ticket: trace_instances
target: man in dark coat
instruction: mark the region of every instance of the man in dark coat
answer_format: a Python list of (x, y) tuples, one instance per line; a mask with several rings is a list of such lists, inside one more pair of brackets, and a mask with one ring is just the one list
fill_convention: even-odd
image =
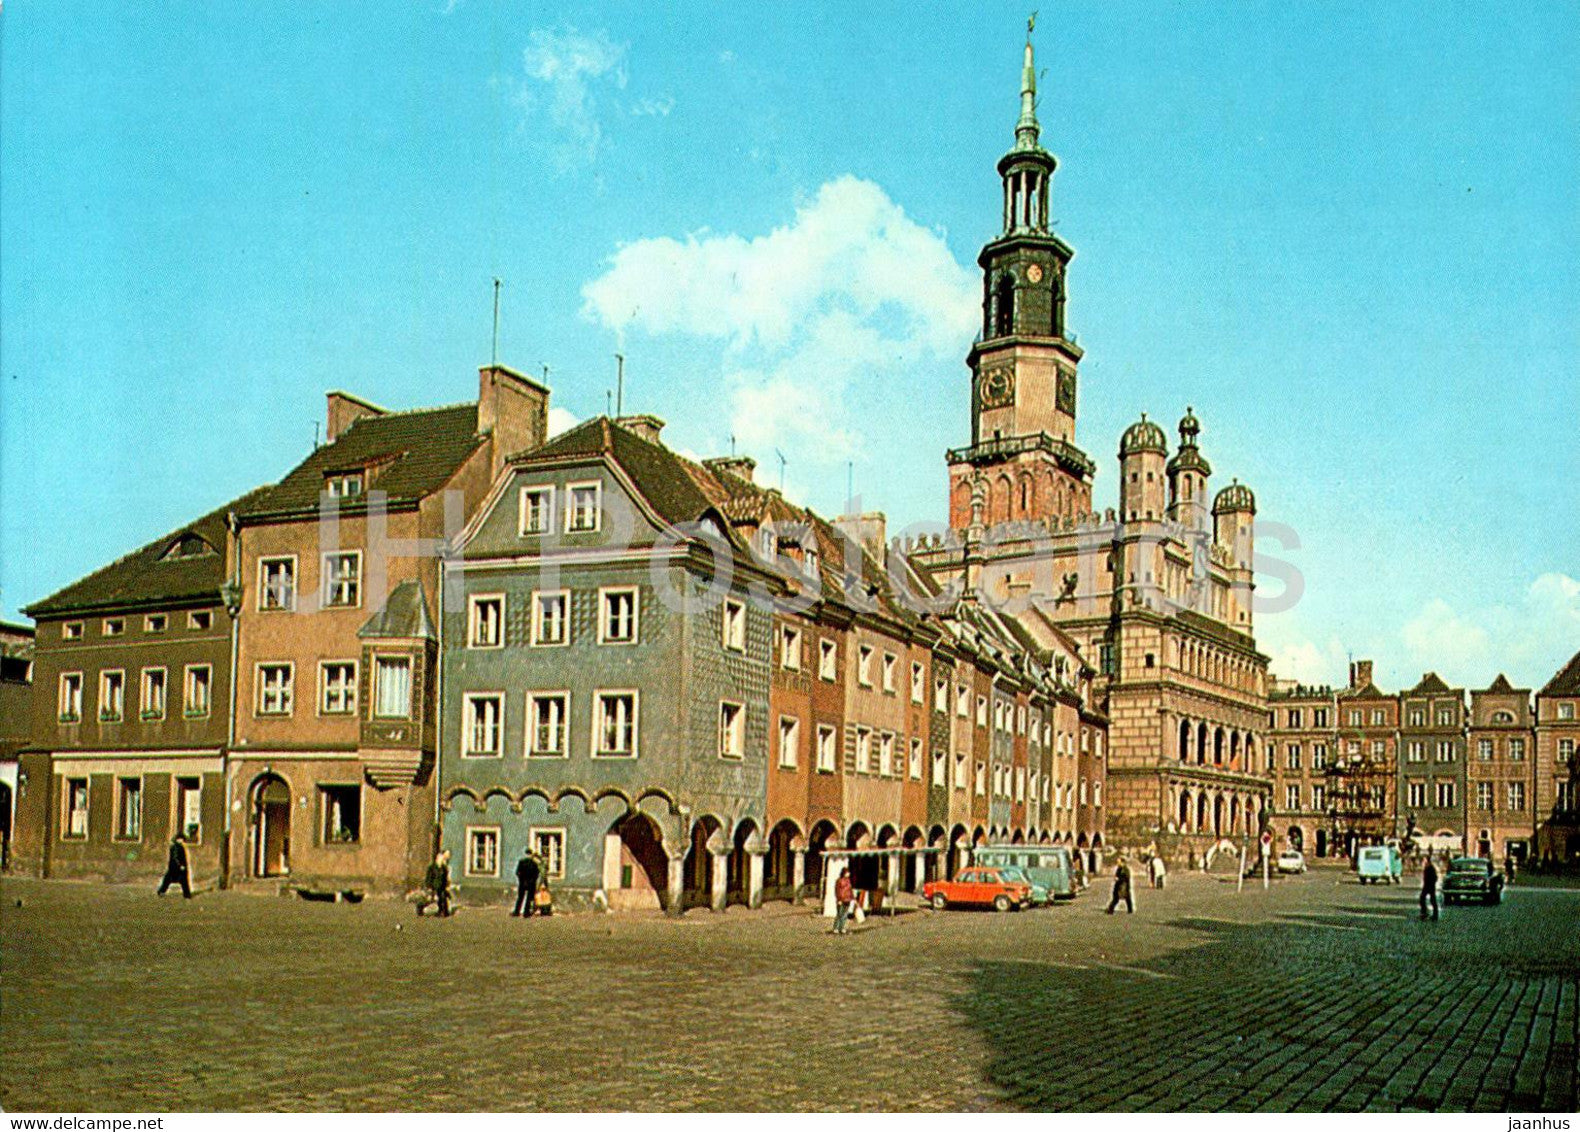
[(1422, 880), (1422, 888), (1420, 896), (1420, 915), (1423, 920), (1428, 918), (1427, 906), (1429, 902), (1431, 906), (1430, 918), (1435, 921), (1439, 918), (1439, 911), (1437, 891), (1438, 873), (1436, 866), (1430, 854), (1428, 854), (1423, 865)]
[(541, 870), (537, 855), (530, 850), (523, 854), (516, 867), (516, 875), (518, 882), (517, 896), (512, 916), (529, 916), (533, 914)]
[(188, 854), (179, 834), (171, 840), (166, 870), (157, 893), (161, 897), (172, 884), (179, 884), (184, 898), (190, 899), (192, 895), (190, 888)]
[[(438, 914), (441, 918), (451, 915), (450, 902), (450, 877), (448, 863), (450, 856), (448, 850), (439, 852), (432, 864), (428, 867), (425, 882), (438, 906)], [(425, 905), (418, 905), (418, 914), (421, 915)]]
[(1134, 910), (1131, 889), (1131, 874), (1125, 859), (1121, 856), (1116, 867), (1111, 899), (1110, 903), (1107, 909), (1107, 914), (1113, 914), (1119, 902), (1123, 900), (1127, 908), (1128, 913), (1133, 914)]

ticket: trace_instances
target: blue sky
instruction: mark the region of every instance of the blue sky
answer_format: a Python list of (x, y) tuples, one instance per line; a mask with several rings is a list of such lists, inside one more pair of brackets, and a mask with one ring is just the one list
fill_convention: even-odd
[[(491, 277), (504, 279), (500, 360), (550, 377), (559, 421), (603, 412), (618, 349), (627, 355), (627, 408), (664, 416), (671, 444), (703, 456), (739, 445), (793, 495), (831, 514), (843, 505), (848, 460), (864, 506), (887, 510), (892, 528), (944, 516), (944, 449), (969, 439), (966, 352), (975, 322), (976, 254), (999, 218), (995, 161), (1013, 139), (1025, 8), (976, 4), (968, 16), (924, 5), (660, 7), (633, 4), (92, 5), (9, 3), (0, 29), (0, 617), (253, 485), (279, 477), (311, 448), (326, 389), (343, 387), (396, 408), (469, 400), (489, 351)], [(1580, 23), (1566, 4), (1128, 4), (1109, 1), (1044, 8), (1036, 32), (1044, 142), (1060, 159), (1051, 212), (1075, 250), (1068, 319), (1085, 349), (1077, 439), (1099, 462), (1097, 504), (1114, 505), (1118, 433), (1143, 410), (1171, 423), (1193, 404), (1217, 483), (1236, 475), (1256, 488), (1263, 516), (1296, 529), (1305, 594), (1291, 612), (1262, 617), (1258, 637), (1281, 672), (1338, 681), (1347, 655), (1375, 657), (1385, 686), (1413, 683), (1427, 667), (1482, 687), (1500, 670), (1538, 684), (1580, 646), (1576, 362), (1580, 332)]]

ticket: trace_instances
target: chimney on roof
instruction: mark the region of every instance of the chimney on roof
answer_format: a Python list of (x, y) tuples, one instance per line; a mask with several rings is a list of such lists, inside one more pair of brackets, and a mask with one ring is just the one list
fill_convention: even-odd
[(1353, 661), (1350, 666), (1350, 688), (1355, 689), (1360, 689), (1371, 683), (1373, 678), (1373, 662), (1369, 660)]
[(748, 482), (752, 482), (756, 461), (748, 456), (733, 456), (717, 457), (704, 460), (704, 466), (715, 472), (727, 473)]
[(861, 514), (841, 516), (834, 520), (834, 526), (848, 537), (856, 539), (880, 564), (886, 562), (887, 539), (886, 534), (886, 515), (882, 512), (869, 512)]
[(327, 395), (327, 442), (332, 443), (358, 419), (384, 415), (388, 411), (363, 399), (341, 391), (329, 391)]
[(661, 444), (661, 434), (666, 422), (660, 418), (649, 414), (616, 417), (615, 423), (628, 431), (653, 444)]
[(479, 368), (478, 433), (490, 435), (492, 444), (491, 476), (497, 477), (508, 457), (540, 447), (547, 438), (547, 419), (550, 391), (547, 386), (503, 365), (491, 364)]

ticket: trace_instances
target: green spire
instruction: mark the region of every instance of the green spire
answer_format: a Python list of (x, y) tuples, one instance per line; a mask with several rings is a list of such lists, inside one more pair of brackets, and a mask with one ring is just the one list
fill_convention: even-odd
[(1016, 127), (1016, 150), (1037, 149), (1040, 130), (1036, 115), (1036, 76), (1031, 35), (1035, 21), (1035, 14), (1028, 20), (1027, 41), (1025, 48), (1021, 95), (1021, 111)]

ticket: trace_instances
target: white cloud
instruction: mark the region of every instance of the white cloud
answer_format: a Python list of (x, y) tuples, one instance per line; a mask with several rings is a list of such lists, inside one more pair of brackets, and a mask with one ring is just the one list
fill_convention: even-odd
[(1269, 671), (1276, 677), (1309, 685), (1341, 685), (1347, 680), (1348, 656), (1344, 644), (1337, 635), (1330, 635), (1325, 642), (1319, 643), (1297, 632), (1285, 634), (1278, 630), (1283, 617), (1269, 617), (1258, 623), (1258, 646), (1270, 655)]
[(718, 61), (722, 64), (727, 65), (734, 62), (736, 58), (735, 54), (732, 50), (724, 49), (719, 52), (718, 57)]
[(547, 416), (547, 434), (550, 439), (567, 431), (580, 422), (579, 418), (567, 410), (557, 406), (550, 406)]
[(631, 115), (639, 117), (645, 116), (660, 117), (667, 117), (675, 106), (675, 99), (670, 95), (642, 98), (631, 107)]
[(917, 224), (874, 183), (846, 176), (827, 183), (797, 209), (793, 222), (756, 237), (700, 231), (682, 238), (654, 237), (622, 245), (610, 259), (606, 271), (583, 287), (583, 314), (618, 333), (636, 332), (710, 340), (719, 344), (719, 378), (728, 398), (732, 433), (746, 447), (804, 444), (803, 459), (842, 461), (861, 439), (843, 404), (852, 381), (883, 383), (934, 359), (953, 364), (979, 318), (978, 286), (972, 273), (954, 259), (941, 234)]
[(525, 79), (517, 97), (533, 123), (547, 123), (544, 139), (555, 163), (563, 170), (595, 161), (602, 139), (602, 128), (598, 117), (599, 89), (610, 84), (622, 90), (626, 84), (626, 46), (612, 42), (603, 30), (584, 34), (567, 25), (556, 29), (534, 29), (523, 55)]
[(1459, 610), (1440, 597), (1430, 600), (1404, 625), (1401, 635), (1406, 658), (1416, 672), (1437, 671), (1453, 683), (1483, 688), (1499, 672), (1506, 672), (1515, 682), (1540, 686), (1580, 645), (1580, 580), (1557, 572), (1539, 575), (1515, 601), (1470, 611)]

